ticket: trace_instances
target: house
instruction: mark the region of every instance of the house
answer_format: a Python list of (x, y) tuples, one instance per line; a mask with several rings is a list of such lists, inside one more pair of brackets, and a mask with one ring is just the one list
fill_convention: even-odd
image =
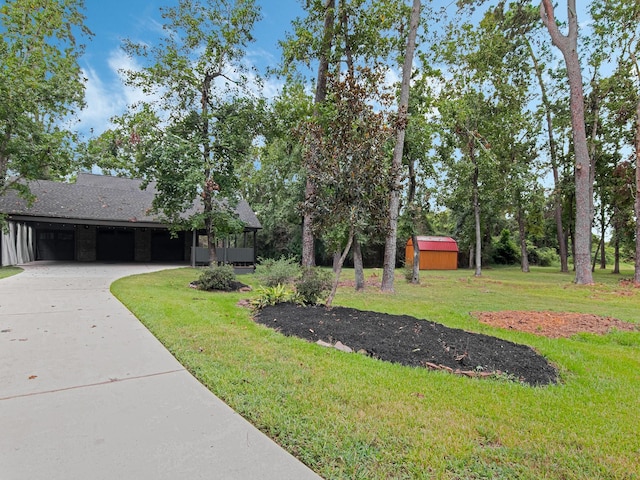
[[(155, 192), (153, 185), (141, 190), (142, 180), (81, 173), (74, 184), (42, 180), (30, 182), (29, 187), (36, 200), (30, 205), (13, 190), (0, 197), (0, 213), (6, 216), (9, 228), (0, 236), (2, 265), (12, 265), (38, 260), (121, 262), (163, 262), (208, 263), (206, 237), (203, 231), (181, 231), (172, 237), (167, 225), (150, 213)], [(241, 269), (252, 269), (256, 258), (256, 231), (262, 227), (246, 200), (240, 200), (234, 209), (245, 225), (244, 232), (231, 238), (221, 239), (217, 249), (218, 258)]]
[[(453, 270), (457, 269), (458, 253), (457, 241), (449, 237), (433, 236), (418, 236), (417, 240), (420, 253), (419, 259), (419, 270)], [(405, 264), (409, 266), (413, 265), (413, 259), (414, 251), (411, 238), (407, 241), (406, 248), (406, 260)]]

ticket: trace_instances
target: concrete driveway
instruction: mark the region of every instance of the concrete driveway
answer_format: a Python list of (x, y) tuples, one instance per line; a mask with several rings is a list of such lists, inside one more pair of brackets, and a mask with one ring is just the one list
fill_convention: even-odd
[(199, 383), (148, 331), (109, 291), (110, 283), (120, 277), (162, 269), (168, 266), (130, 264), (126, 265), (37, 262), (24, 266), (25, 272), (0, 280), (0, 480), (195, 479), (319, 479), (317, 475), (252, 426)]

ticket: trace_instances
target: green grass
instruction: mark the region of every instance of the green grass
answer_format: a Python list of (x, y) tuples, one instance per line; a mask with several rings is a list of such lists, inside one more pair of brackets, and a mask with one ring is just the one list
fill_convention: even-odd
[[(125, 278), (113, 284), (112, 290), (196, 377), (229, 405), (326, 479), (640, 479), (640, 333), (613, 332), (605, 336), (583, 334), (569, 339), (551, 339), (483, 326), (468, 314), (475, 310), (549, 310), (587, 312), (639, 322), (640, 290), (619, 281), (632, 276), (632, 269), (619, 276), (596, 270), (594, 286), (575, 286), (571, 276), (552, 269), (535, 269), (527, 275), (514, 268), (485, 269), (481, 278), (474, 278), (470, 271), (422, 272), (421, 286), (407, 285), (399, 271), (396, 277), (396, 294), (382, 294), (373, 287), (362, 293), (340, 288), (335, 304), (414, 316), (531, 345), (559, 367), (563, 381), (559, 385), (535, 388), (500, 380), (481, 380), (390, 364), (359, 355), (347, 354), (281, 335), (251, 321), (250, 311), (235, 304), (252, 293), (206, 293), (187, 288), (198, 272), (190, 269), (174, 270)], [(257, 285), (251, 276), (242, 276), (241, 281)], [(382, 272), (367, 271), (367, 278)]]
[(0, 267), (0, 279), (6, 278), (19, 273), (23, 271), (21, 268), (8, 266), (6, 267)]

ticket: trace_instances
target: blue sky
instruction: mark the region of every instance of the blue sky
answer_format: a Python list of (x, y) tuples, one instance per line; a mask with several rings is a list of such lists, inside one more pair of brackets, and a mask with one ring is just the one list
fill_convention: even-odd
[[(100, 134), (109, 127), (111, 117), (122, 114), (128, 105), (142, 99), (141, 92), (125, 87), (117, 73), (119, 68), (132, 68), (136, 66), (120, 50), (121, 40), (125, 38), (141, 41), (152, 41), (158, 38), (161, 27), (160, 7), (176, 5), (178, 0), (85, 0), (86, 25), (95, 35), (87, 42), (85, 54), (81, 59), (80, 64), (87, 79), (86, 90), (87, 108), (79, 114), (80, 121), (79, 130), (86, 137)], [(281, 59), (278, 41), (284, 38), (286, 33), (292, 31), (291, 20), (304, 14), (299, 0), (256, 0), (262, 11), (262, 18), (254, 30), (255, 41), (249, 48), (248, 57), (262, 73), (267, 66), (276, 64)], [(269, 97), (274, 96), (280, 86), (276, 78), (265, 81), (263, 93)], [(455, 0), (434, 0), (433, 5), (446, 7), (448, 16), (453, 17), (455, 10)], [(560, 19), (566, 18), (566, 8), (558, 7), (556, 13)], [(581, 11), (579, 17), (584, 21), (586, 17)]]
[[(140, 93), (124, 86), (117, 73), (118, 69), (132, 65), (120, 49), (121, 39), (128, 38), (136, 40), (152, 40), (157, 37), (161, 23), (159, 8), (177, 4), (177, 0), (86, 0), (86, 25), (95, 35), (86, 42), (86, 51), (80, 62), (87, 79), (86, 97), (87, 107), (80, 115), (79, 129), (85, 136), (98, 135), (109, 127), (109, 119), (113, 116), (123, 113), (127, 105), (140, 98)], [(277, 41), (284, 38), (286, 32), (291, 32), (291, 21), (302, 14), (302, 9), (298, 0), (256, 0), (262, 10), (262, 19), (253, 31), (256, 41), (250, 46), (249, 57), (262, 72), (266, 66), (276, 64), (281, 57)], [(265, 88), (272, 92), (279, 86), (273, 83), (266, 83)]]

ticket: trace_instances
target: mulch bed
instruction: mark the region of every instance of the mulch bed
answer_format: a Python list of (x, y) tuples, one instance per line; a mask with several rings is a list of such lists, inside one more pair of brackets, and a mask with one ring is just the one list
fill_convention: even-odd
[(516, 380), (535, 386), (552, 384), (558, 382), (558, 373), (555, 367), (530, 347), (483, 334), (473, 333), (405, 315), (393, 315), (341, 307), (326, 308), (321, 306), (304, 307), (289, 303), (282, 303), (262, 309), (256, 316), (254, 320), (289, 336), (296, 336), (314, 342), (322, 341), (332, 345), (346, 346), (353, 350), (381, 360), (398, 363), (409, 366), (444, 370), (469, 376), (499, 376)]

